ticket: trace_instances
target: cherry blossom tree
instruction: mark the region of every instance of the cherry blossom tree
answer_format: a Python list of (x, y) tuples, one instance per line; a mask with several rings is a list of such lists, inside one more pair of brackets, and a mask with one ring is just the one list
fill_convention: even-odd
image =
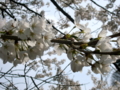
[[(21, 78), (24, 80), (25, 90), (45, 90), (43, 84), (49, 84), (49, 90), (81, 90), (80, 86), (83, 85), (77, 81), (75, 81), (69, 77), (69, 76), (65, 71), (68, 66), (70, 66), (73, 73), (82, 71), (84, 67), (90, 67), (91, 71), (96, 74), (107, 75), (111, 70), (111, 64), (115, 65), (116, 60), (120, 58), (120, 30), (119, 26), (120, 22), (119, 17), (120, 19), (120, 6), (115, 3), (119, 0), (105, 0), (107, 1), (105, 6), (103, 6), (93, 0), (48, 0), (48, 2), (40, 0), (0, 0), (0, 8), (1, 12), (0, 19), (0, 57), (3, 62), (3, 64), (10, 63), (13, 65), (7, 72), (0, 70), (0, 76), (1, 80), (7, 81), (7, 83), (0, 81), (1, 88), (8, 90), (20, 90), (12, 79), (17, 78)], [(58, 16), (56, 17), (59, 19), (57, 23), (51, 20), (47, 19), (46, 10), (39, 11), (39, 9), (45, 6), (50, 7), (48, 6), (53, 5), (55, 10)], [(106, 87), (107, 83), (103, 80), (99, 81), (91, 74), (95, 87), (92, 88), (92, 90), (108, 90), (112, 89), (117, 90), (117, 87)], [(60, 56), (64, 53), (67, 57), (70, 63), (63, 68), (62, 67), (66, 59), (60, 60), (56, 58), (51, 58), (53, 54), (56, 56)], [(89, 24), (93, 22), (91, 21), (100, 22), (97, 26), (96, 30), (92, 30), (92, 26)], [(16, 74), (14, 68), (21, 64), (25, 67), (19, 70), (18, 69)], [(29, 73), (34, 69), (34, 76)], [(87, 3), (84, 7), (82, 3)], [(46, 54), (48, 58), (43, 58)], [(17, 72), (22, 71), (22, 74)], [(27, 81), (30, 80), (30, 82)]]

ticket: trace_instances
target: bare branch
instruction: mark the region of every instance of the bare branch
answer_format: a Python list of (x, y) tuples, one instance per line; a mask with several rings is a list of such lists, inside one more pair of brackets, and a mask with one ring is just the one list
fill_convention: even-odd
[(115, 13), (111, 12), (105, 8), (98, 4), (93, 0), (89, 0), (92, 2), (99, 7), (100, 7), (106, 11), (113, 15), (116, 15), (117, 16)]
[(24, 76), (26, 86), (26, 90), (28, 90), (28, 85), (26, 75), (26, 71), (25, 73), (26, 69), (26, 63), (25, 65), (24, 70), (24, 74), (25, 78)]
[(72, 23), (74, 23), (74, 19), (67, 13), (54, 1), (56, 0), (51, 0), (51, 1), (57, 8), (59, 10), (69, 19)]
[(0, 77), (1, 79), (3, 77), (15, 67), (13, 65), (9, 70)]
[(33, 83), (37, 89), (38, 90), (39, 90), (39, 89), (32, 77), (31, 78), (31, 79)]

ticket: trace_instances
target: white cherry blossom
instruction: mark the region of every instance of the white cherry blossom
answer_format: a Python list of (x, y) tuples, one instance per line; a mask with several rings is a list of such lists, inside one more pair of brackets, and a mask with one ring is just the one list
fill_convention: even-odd
[(22, 63), (26, 63), (29, 59), (28, 54), (26, 51), (20, 51), (18, 54), (18, 59), (22, 61)]
[(74, 23), (76, 27), (80, 29), (84, 29), (84, 26), (78, 22), (80, 22), (80, 15), (76, 16), (78, 17), (75, 17)]
[(39, 34), (37, 34), (32, 30), (29, 28), (27, 28), (25, 32), (27, 37), (29, 38), (33, 41), (41, 39), (42, 37), (39, 32)]
[(73, 60), (71, 63), (71, 70), (74, 72), (82, 71), (83, 66), (81, 62), (77, 60)]
[(38, 49), (34, 46), (35, 47), (30, 47), (27, 51), (29, 58), (32, 60), (36, 59), (38, 51)]
[(71, 64), (71, 68), (73, 72), (83, 71), (82, 70), (82, 69), (84, 66), (88, 66), (88, 64), (85, 59), (85, 57), (79, 55), (78, 57), (77, 55), (75, 60), (72, 60)]
[(86, 25), (84, 29), (83, 28), (84, 33), (90, 33), (91, 31), (91, 29), (89, 27), (88, 29)]
[(102, 38), (102, 37), (106, 37), (107, 34), (107, 30), (103, 30), (105, 29), (101, 30), (101, 31), (98, 36)]
[(8, 61), (12, 63), (13, 62), (15, 57), (16, 57), (15, 48), (14, 44), (13, 44), (9, 42), (5, 42), (0, 49), (1, 55), (0, 55), (3, 60), (4, 64), (5, 63)]
[(6, 23), (6, 19), (4, 19), (0, 18), (0, 32), (2, 29), (4, 25), (5, 27)]
[(108, 37), (103, 37), (105, 38), (101, 38), (96, 45), (97, 46), (95, 47), (100, 49), (100, 51), (106, 52), (110, 52), (114, 49), (112, 49), (112, 45), (110, 43), (110, 38)]
[(118, 45), (120, 48), (120, 37), (118, 37), (117, 40)]
[(12, 43), (8, 42), (4, 42), (4, 43), (0, 49), (2, 52), (2, 53), (6, 54), (4, 53), (10, 52), (15, 53), (15, 45)]
[(17, 66), (18, 64), (22, 64), (22, 61), (20, 60), (15, 60), (13, 64), (15, 65), (13, 66)]
[(104, 64), (109, 65), (113, 63), (114, 63), (114, 61), (110, 55), (101, 55), (101, 57), (99, 61), (100, 63)]
[(93, 72), (97, 74), (101, 73), (100, 69), (102, 65), (98, 63), (94, 63), (91, 68)]
[(62, 55), (60, 54), (65, 53), (65, 50), (63, 45), (55, 44), (54, 49), (57, 54), (58, 55)]
[(17, 26), (18, 25), (18, 21), (11, 20), (7, 22), (6, 21), (6, 25), (4, 25), (3, 30), (7, 31), (12, 30), (14, 30)]
[(43, 17), (33, 17), (30, 23), (30, 29), (34, 31), (33, 32), (39, 35), (44, 32), (45, 32), (46, 24), (46, 19)]
[(101, 72), (103, 74), (107, 74), (111, 69), (109, 65), (103, 64), (102, 63)]
[(92, 36), (90, 33), (86, 33), (83, 37), (82, 41), (86, 43), (86, 42), (90, 42), (89, 41)]
[(18, 24), (18, 25), (15, 30), (13, 35), (19, 36), (17, 37), (24, 40), (28, 38), (27, 36), (27, 32), (25, 32), (28, 27), (29, 29), (29, 23), (24, 20), (22, 22), (21, 20)]
[(71, 49), (68, 49), (66, 53), (68, 58), (70, 58), (68, 59), (72, 61), (73, 59), (73, 54)]

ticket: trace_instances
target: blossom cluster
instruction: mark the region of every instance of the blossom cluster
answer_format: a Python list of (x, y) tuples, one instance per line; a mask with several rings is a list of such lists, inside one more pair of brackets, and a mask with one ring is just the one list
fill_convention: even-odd
[[(77, 50), (75, 49), (74, 50), (72, 49), (67, 52), (67, 55), (70, 60), (72, 60), (71, 63), (71, 68), (73, 72), (82, 71), (82, 68), (85, 66), (91, 66), (91, 69), (94, 73), (99, 74), (97, 73), (105, 74), (111, 70), (110, 67), (111, 64), (116, 62), (116, 60), (120, 58), (120, 55), (111, 55), (108, 53), (107, 55), (107, 52), (114, 52), (114, 50), (115, 48), (113, 48), (112, 43), (111, 37), (107, 36), (107, 30), (103, 29), (101, 31), (98, 35), (96, 39), (97, 41), (97, 43), (95, 43), (93, 42), (94, 45), (92, 46), (90, 46), (87, 44), (93, 41), (89, 39), (93, 38), (92, 37), (91, 30), (90, 28), (87, 28), (87, 24), (85, 25), (83, 25), (79, 23), (80, 19), (80, 15), (78, 15), (77, 17), (76, 15), (75, 21), (75, 23), (74, 21), (76, 27), (82, 31), (78, 32), (78, 31), (73, 34), (73, 35), (77, 36), (77, 39), (73, 38), (71, 39), (75, 41), (73, 42), (82, 42), (85, 44), (78, 45), (74, 45), (74, 47), (77, 48)], [(87, 56), (85, 51), (91, 51), (106, 52), (103, 54), (96, 53), (96, 54), (87, 53)], [(116, 41), (116, 44), (117, 42), (119, 46), (119, 37)], [(87, 48), (90, 47), (95, 48), (92, 50), (91, 48)], [(80, 48), (81, 46), (82, 51), (78, 49)], [(119, 51), (119, 48), (116, 48), (116, 51), (118, 49)]]
[[(49, 49), (49, 47), (53, 46), (51, 43), (51, 41), (56, 35), (53, 28), (52, 29), (52, 24), (48, 24), (45, 18), (46, 17), (36, 17), (38, 16), (34, 17), (29, 21), (25, 20), (17, 21), (12, 20), (7, 22), (6, 21), (5, 19), (1, 19), (0, 33), (1, 37), (1, 38), (0, 57), (3, 61), (5, 63), (7, 62), (14, 63), (15, 67), (18, 64), (24, 63), (30, 60), (30, 59), (33, 60), (37, 58), (37, 56), (41, 57), (44, 53), (44, 51)], [(98, 54), (94, 54), (88, 53), (90, 54), (86, 55), (85, 51), (89, 51), (89, 48), (87, 47), (92, 47), (87, 44), (91, 42), (92, 35), (91, 33), (91, 29), (87, 27), (88, 24), (83, 25), (80, 23), (81, 16), (79, 15), (77, 16), (76, 17), (74, 23), (76, 28), (80, 29), (80, 31), (77, 31), (72, 34), (66, 34), (65, 37), (66, 37), (65, 40), (68, 40), (72, 42), (81, 42), (84, 44), (78, 45), (73, 45), (71, 46), (67, 44), (61, 44), (58, 42), (60, 44), (54, 44), (54, 50), (56, 54), (61, 55), (62, 53), (66, 53), (68, 57), (71, 61), (71, 69), (73, 72), (82, 71), (82, 68), (85, 66), (91, 66), (92, 71), (96, 73), (100, 73), (105, 74), (105, 73), (110, 71), (110, 64), (114, 63), (119, 57), (119, 55), (115, 57), (114, 55), (108, 55), (110, 54), (104, 55)], [(113, 50), (113, 48), (110, 42), (111, 42), (111, 38), (106, 36), (108, 31), (103, 29), (99, 34), (97, 38), (95, 39), (98, 39), (97, 43), (95, 43), (93, 47), (95, 51), (102, 52), (112, 52)], [(94, 58), (95, 56), (97, 59), (97, 60)], [(8, 37), (12, 37), (13, 38), (8, 38)], [(77, 49), (74, 48), (79, 48)]]
[[(48, 24), (45, 18), (46, 17), (40, 17), (34, 16), (30, 21), (24, 20), (18, 21), (17, 19), (16, 21), (12, 20), (11, 20), (7, 22), (6, 19), (1, 19), (0, 22), (0, 34), (1, 38), (0, 57), (3, 61), (5, 63), (7, 62), (14, 63), (15, 67), (18, 64), (24, 63), (31, 59), (32, 60), (36, 59), (37, 56), (42, 56), (45, 50), (47, 50), (51, 44), (50, 45), (50, 40), (55, 37), (55, 34), (53, 29), (52, 28), (52, 24)], [(6, 38), (7, 36), (12, 37), (12, 39), (8, 38)], [(4, 38), (1, 37), (5, 36), (4, 37)]]

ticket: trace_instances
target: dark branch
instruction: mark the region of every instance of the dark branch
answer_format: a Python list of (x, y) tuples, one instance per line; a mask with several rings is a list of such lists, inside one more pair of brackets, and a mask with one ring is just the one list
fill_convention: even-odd
[(1, 79), (3, 77), (15, 67), (13, 65), (9, 70), (0, 77)]
[[(64, 44), (68, 44), (72, 46), (72, 48), (76, 49), (87, 54), (97, 54), (110, 55), (120, 55), (120, 50), (111, 52), (104, 52), (90, 51), (86, 51), (80, 48), (81, 43), (82, 44), (88, 44), (90, 46), (96, 45), (98, 41), (98, 40), (93, 41), (88, 43), (78, 42), (73, 42), (69, 40), (61, 40), (57, 39), (59, 40), (51, 40), (51, 42), (59, 43)], [(73, 45), (80, 45), (79, 46), (79, 47), (77, 46), (77, 47)]]
[(1, 37), (3, 40), (7, 39), (19, 41), (22, 40), (16, 36), (6, 35), (1, 35), (0, 39)]
[[(3, 18), (5, 18), (4, 12), (6, 12), (9, 16), (15, 20), (16, 20), (15, 16), (14, 16), (12, 12), (11, 14), (11, 11), (6, 7), (8, 6), (4, 3), (0, 2), (0, 4), (4, 7), (0, 7), (2, 14)], [(8, 11), (6, 10), (8, 9)]]
[(74, 19), (67, 13), (54, 1), (56, 0), (51, 0), (52, 3), (56, 6), (58, 10), (62, 12), (72, 23), (74, 23)]
[(6, 10), (3, 11), (6, 12), (9, 16), (15, 20), (17, 19), (15, 18), (14, 15), (11, 14)]
[(4, 9), (0, 8), (1, 9), (2, 17), (5, 18), (4, 11)]
[(37, 89), (38, 90), (39, 90), (39, 89), (32, 77), (31, 78), (31, 79), (33, 83)]
[(96, 54), (109, 55), (120, 55), (120, 50), (111, 52), (101, 52), (93, 51), (89, 51), (79, 50), (81, 51), (88, 54)]
[(25, 78), (24, 76), (26, 86), (26, 90), (28, 90), (28, 85), (26, 75), (26, 71), (25, 73), (26, 69), (26, 63), (25, 65), (24, 70), (24, 74)]
[(117, 16), (115, 13), (111, 12), (105, 8), (98, 4), (93, 0), (89, 0), (99, 7), (103, 9), (113, 15), (116, 15)]
[(120, 33), (115, 33), (117, 34), (115, 34), (108, 36), (112, 38), (120, 36)]
[(97, 44), (98, 40), (94, 40), (88, 43), (80, 42), (73, 42), (70, 40), (57, 39), (52, 39), (51, 42), (63, 44), (66, 44), (71, 45), (71, 41), (74, 45), (77, 45), (88, 44), (88, 46), (95, 46)]

